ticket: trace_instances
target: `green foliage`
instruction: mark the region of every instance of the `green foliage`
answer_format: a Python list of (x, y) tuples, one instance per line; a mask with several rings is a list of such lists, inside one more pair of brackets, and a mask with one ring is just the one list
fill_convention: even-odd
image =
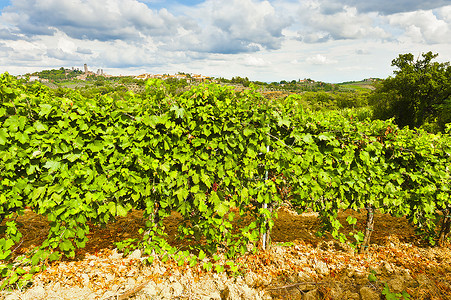
[(338, 85), (322, 82), (316, 82), (310, 79), (305, 79), (302, 83), (295, 80), (288, 82), (284, 80), (280, 81), (279, 83), (275, 82), (264, 85), (268, 88), (287, 91), (296, 93), (303, 92), (327, 92), (338, 91), (339, 89)]
[(397, 293), (391, 292), (389, 287), (387, 283), (382, 282), (377, 278), (376, 273), (373, 269), (368, 276), (368, 280), (373, 283), (379, 283), (384, 285), (384, 287), (381, 292), (385, 299), (390, 300), (410, 300), (411, 298), (410, 294), (405, 291), (400, 292), (402, 293)]
[(376, 272), (373, 270), (371, 270), (368, 276), (368, 280), (371, 282), (377, 282), (378, 280), (378, 278), (376, 276)]
[[(251, 89), (240, 92), (214, 84), (196, 86), (177, 96), (173, 96), (163, 81), (150, 79), (142, 96), (126, 91), (119, 96), (115, 93), (85, 97), (79, 91), (70, 91), (60, 98), (38, 83), (34, 85), (23, 85), (7, 74), (0, 75), (0, 215), (4, 224), (0, 233), (0, 254), (4, 263), (0, 265), (4, 286), (30, 277), (17, 266), (13, 250), (22, 237), (13, 219), (27, 207), (49, 219), (50, 225), (48, 236), (41, 246), (24, 258), (23, 264), (38, 266), (42, 261), (59, 259), (62, 255), (73, 257), (76, 249), (85, 246), (89, 232), (88, 221), (100, 225), (115, 221), (116, 216), (125, 216), (132, 209), (143, 210), (147, 221), (140, 240), (127, 240), (117, 245), (127, 251), (139, 246), (151, 260), (154, 253), (163, 253), (176, 259), (179, 264), (194, 263), (218, 252), (230, 259), (255, 247), (261, 234), (271, 229), (275, 215), (262, 206), (266, 203), (276, 207), (285, 200), (300, 211), (309, 208), (320, 213), (324, 231), (328, 231), (337, 239), (346, 240), (337, 217), (339, 209), (358, 210), (370, 205), (385, 212), (407, 217), (431, 242), (435, 241), (436, 211), (450, 206), (449, 188), (451, 144), (449, 134), (432, 135), (420, 130), (399, 129), (390, 121), (361, 121), (352, 113), (304, 111), (299, 95), (270, 102)], [(163, 219), (176, 210), (184, 218), (179, 227), (179, 238), (185, 240), (188, 249), (199, 253), (198, 259), (171, 246), (165, 238)], [(235, 265), (220, 264), (214, 255), (215, 262), (202, 262), (207, 270), (237, 270)], [(248, 225), (236, 221), (245, 216), (251, 220)], [(284, 190), (290, 191), (289, 199), (284, 196)], [(361, 237), (357, 234), (353, 237), (358, 241)]]
[(324, 111), (329, 110), (334, 110), (354, 108), (360, 108), (368, 106), (368, 97), (369, 93), (366, 91), (342, 91), (330, 92), (318, 91), (316, 92), (305, 92), (301, 95), (302, 99), (306, 102), (306, 107), (316, 111), (320, 110)]
[(383, 294), (387, 300), (407, 300), (411, 299), (409, 294), (405, 291), (402, 291), (402, 293), (395, 293), (391, 292), (388, 286), (388, 284), (385, 284), (385, 286), (382, 292), (382, 296)]
[[(224, 251), (230, 256), (247, 251), (247, 244), (257, 242), (263, 222), (269, 222), (270, 212), (248, 205), (253, 197), (258, 202), (277, 201), (276, 190), (255, 177), (264, 172), (260, 165), (264, 165), (265, 156), (258, 156), (259, 149), (265, 147), (268, 138), (265, 134), (267, 118), (261, 118), (268, 109), (263, 105), (253, 110), (252, 105), (263, 99), (250, 92), (236, 93), (227, 88), (214, 85), (195, 87), (177, 99), (167, 98), (165, 85), (160, 81), (150, 81), (145, 99), (127, 92), (122, 99), (114, 99), (108, 96), (98, 96), (94, 99), (85, 98), (75, 91), (62, 98), (55, 97), (45, 88), (37, 94), (18, 83), (6, 74), (2, 76), (1, 129), (0, 157), (3, 163), (0, 168), (2, 181), (1, 190), (1, 213), (7, 217), (28, 207), (38, 213), (48, 217), (51, 226), (48, 237), (41, 248), (59, 252), (73, 258), (76, 248), (85, 246), (89, 231), (87, 220), (97, 224), (112, 222), (116, 216), (125, 216), (130, 209), (142, 209), (149, 218), (140, 246), (148, 255), (154, 251), (176, 253), (164, 238), (162, 219), (173, 211), (179, 211), (185, 219), (179, 229), (181, 238), (196, 241), (203, 235), (207, 244), (198, 246), (208, 252)], [(235, 228), (230, 209), (237, 207), (239, 215), (254, 216), (255, 221), (243, 228)], [(7, 223), (10, 232), (1, 248), (6, 258), (9, 250), (17, 241), (13, 234), (19, 234), (12, 223)], [(255, 102), (245, 102), (241, 99), (251, 99)], [(133, 245), (127, 242), (120, 246)], [(246, 196), (242, 190), (250, 191)]]
[(374, 117), (384, 119), (394, 117), (396, 123), (400, 126), (419, 127), (424, 125), (432, 131), (443, 131), (446, 123), (451, 122), (451, 67), (449, 62), (441, 63), (432, 61), (439, 55), (429, 52), (422, 55), (422, 58), (415, 60), (412, 54), (402, 54), (397, 58), (392, 61), (392, 66), (399, 68), (394, 73), (395, 77), (389, 77), (376, 86), (376, 90), (372, 98)]
[(78, 70), (69, 70), (62, 67), (59, 69), (45, 70), (38, 72), (33, 73), (32, 75), (38, 76), (43, 79), (53, 80), (58, 81), (63, 80), (72, 79), (83, 73), (82, 71)]

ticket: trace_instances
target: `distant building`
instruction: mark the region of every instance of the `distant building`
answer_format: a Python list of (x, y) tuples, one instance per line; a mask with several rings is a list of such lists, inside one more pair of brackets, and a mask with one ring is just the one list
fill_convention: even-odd
[(76, 79), (81, 80), (86, 80), (88, 76), (96, 76), (96, 74), (94, 72), (88, 71), (83, 74), (77, 76)]
[(80, 74), (82, 75), (79, 75), (75, 78), (78, 80), (86, 80), (86, 75), (84, 74)]
[(305, 78), (301, 80), (300, 78), (298, 82), (301, 83), (315, 83), (315, 80), (313, 80), (309, 78)]
[(88, 69), (87, 64), (84, 64), (84, 73), (88, 73)]
[(142, 74), (134, 77), (134, 79), (140, 79), (145, 80), (149, 78), (150, 78), (151, 75), (146, 73), (144, 74)]

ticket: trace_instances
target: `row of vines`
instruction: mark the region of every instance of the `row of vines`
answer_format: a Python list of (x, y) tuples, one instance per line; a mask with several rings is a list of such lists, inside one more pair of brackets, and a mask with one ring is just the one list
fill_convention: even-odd
[[(0, 268), (3, 287), (17, 283), (24, 284), (37, 272), (44, 261), (60, 259), (62, 255), (73, 258), (76, 248), (84, 247), (90, 227), (113, 222), (117, 216), (126, 216), (131, 209), (143, 210), (147, 221), (142, 231), (142, 240), (134, 242), (151, 258), (154, 254), (176, 255), (195, 264), (200, 257), (220, 251), (230, 259), (255, 247), (263, 234), (271, 229), (276, 207), (287, 202), (299, 211), (311, 210), (319, 212), (323, 226), (322, 230), (343, 241), (350, 238), (339, 231), (342, 226), (337, 217), (339, 210), (368, 210), (368, 221), (364, 232), (355, 232), (351, 239), (364, 250), (368, 245), (375, 210), (407, 218), (430, 243), (443, 242), (450, 230), (451, 203), (450, 194), (451, 139), (449, 133), (434, 135), (418, 130), (400, 129), (390, 121), (357, 120), (351, 115), (337, 112), (313, 113), (302, 109), (299, 96), (269, 101), (251, 89), (240, 92), (214, 84), (196, 86), (176, 98), (168, 95), (164, 82), (155, 80), (146, 82), (146, 92), (141, 95), (129, 93), (120, 98), (110, 94), (87, 99), (74, 90), (63, 97), (55, 97), (49, 89), (39, 84), (24, 85), (8, 74), (0, 77)], [(47, 217), (50, 222), (48, 237), (42, 245), (31, 252), (19, 257), (13, 253), (23, 237), (14, 217), (24, 213), (26, 208)], [(165, 239), (163, 219), (176, 210), (185, 220), (179, 225), (179, 237), (187, 241), (187, 251), (173, 248)], [(347, 222), (356, 222), (351, 216)], [(239, 222), (245, 218), (251, 222)]]

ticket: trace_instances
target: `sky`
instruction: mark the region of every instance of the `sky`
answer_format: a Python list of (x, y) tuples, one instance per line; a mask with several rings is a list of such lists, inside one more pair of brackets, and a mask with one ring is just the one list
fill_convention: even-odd
[(61, 67), (82, 69), (85, 62), (92, 72), (102, 68), (105, 73), (113, 75), (170, 74), (181, 72), (228, 78), (236, 76), (247, 77), (251, 80), (268, 82), (308, 78), (328, 82), (356, 81), (372, 77), (385, 78), (393, 74), (392, 60), (400, 54), (411, 53), (417, 56), (429, 51), (439, 54), (437, 60), (441, 62), (451, 61), (451, 0), (270, 0), (266, 1), (250, 0), (193, 0), (189, 1), (161, 0), (0, 0), (0, 73), (8, 72), (14, 75)]

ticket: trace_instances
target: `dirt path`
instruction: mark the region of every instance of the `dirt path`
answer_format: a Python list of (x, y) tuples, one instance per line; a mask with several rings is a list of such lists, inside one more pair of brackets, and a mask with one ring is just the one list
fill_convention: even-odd
[[(136, 210), (104, 228), (92, 228), (86, 248), (77, 250), (75, 260), (55, 262), (37, 276), (33, 286), (27, 290), (9, 292), (3, 291), (1, 295), (6, 299), (160, 299), (373, 299), (380, 299), (386, 283), (391, 293), (409, 293), (412, 299), (451, 299), (451, 247), (431, 248), (423, 245), (405, 219), (376, 214), (374, 231), (368, 253), (360, 255), (355, 253), (349, 245), (339, 243), (327, 236), (320, 238), (314, 234), (320, 224), (315, 213), (298, 214), (282, 208), (271, 234), (273, 245), (270, 251), (238, 258), (235, 262), (241, 267), (239, 276), (228, 276), (225, 272), (218, 274), (206, 271), (199, 266), (190, 267), (186, 264), (181, 266), (171, 261), (163, 262), (157, 259), (149, 266), (142, 264), (141, 252), (137, 251), (125, 258), (115, 250), (114, 243), (128, 238), (139, 237), (138, 230), (143, 226), (142, 213)], [(25, 238), (17, 253), (23, 253), (35, 245), (39, 245), (47, 236), (49, 223), (41, 216), (29, 212), (18, 218)], [(177, 226), (181, 219), (176, 213), (165, 219), (165, 225), (171, 241), (175, 243)], [(363, 212), (355, 216), (358, 220), (357, 228), (362, 228), (366, 217)], [(343, 225), (349, 213), (343, 212), (339, 217)], [(349, 226), (344, 228), (345, 233), (353, 228)]]

